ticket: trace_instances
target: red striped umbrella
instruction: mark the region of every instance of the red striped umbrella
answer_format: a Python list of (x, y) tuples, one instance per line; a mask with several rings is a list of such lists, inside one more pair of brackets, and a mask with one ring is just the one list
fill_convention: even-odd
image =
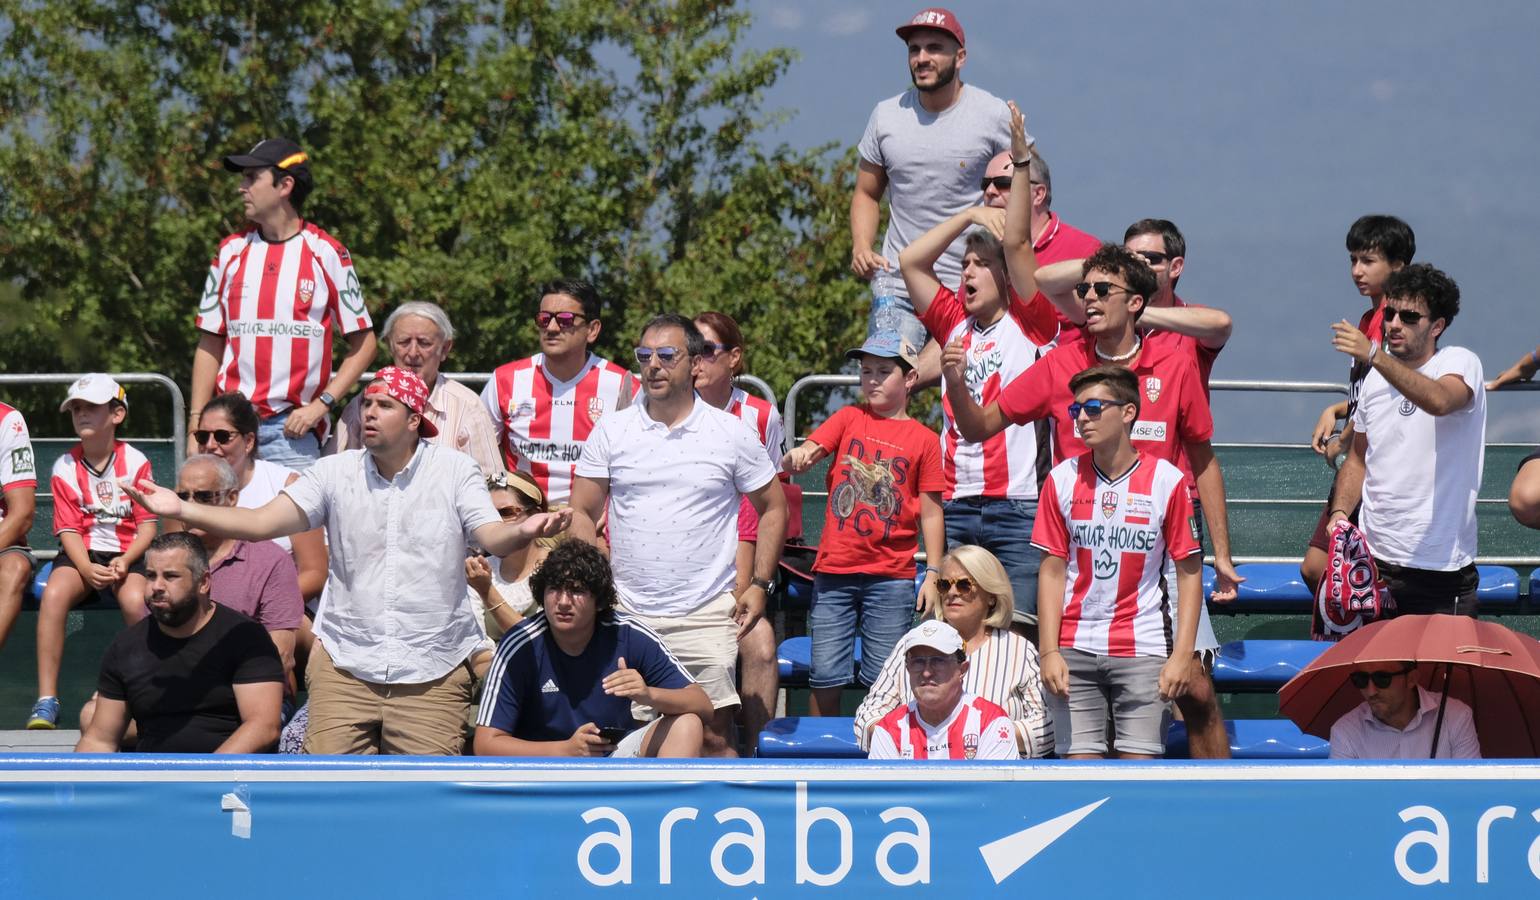
[(1336, 720), (1363, 702), (1362, 694), (1350, 684), (1349, 675), (1359, 664), (1413, 662), (1417, 668), (1413, 677), (1422, 688), (1458, 699), (1470, 706), (1484, 758), (1531, 758), (1540, 756), (1540, 642), (1493, 622), (1443, 614), (1403, 616), (1366, 625), (1327, 650), (1280, 689), (1280, 711), (1307, 733), (1326, 738)]

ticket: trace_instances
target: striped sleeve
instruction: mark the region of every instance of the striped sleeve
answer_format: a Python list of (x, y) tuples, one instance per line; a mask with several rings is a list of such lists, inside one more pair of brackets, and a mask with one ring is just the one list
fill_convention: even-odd
[(885, 728), (877, 727), (874, 731), (868, 754), (868, 759), (899, 759), (900, 755), (897, 747), (892, 737)]
[(53, 533), (57, 535), (67, 532), (80, 532), (90, 527), (82, 510), (82, 503), (78, 487), (73, 481), (75, 462), (73, 455), (67, 452), (59, 458), (52, 471), (50, 486), (53, 499)]
[(547, 629), (547, 623), (542, 612), (515, 625), (501, 640), (485, 679), (482, 699), (476, 721), (476, 725), (495, 728), (512, 735), (518, 722), (520, 687), (516, 682), (521, 668), (514, 659)]
[(1006, 638), (1015, 638), (1010, 643), (1011, 647), (1013, 682), (1009, 687), (1009, 702), (1005, 705), (1014, 722), (1021, 746), (1025, 748), (1024, 758), (1044, 757), (1054, 746), (1053, 726), (1045, 702), (1039, 662), (1037, 652), (1028, 641), (1007, 631)]
[[(135, 501), (130, 500), (131, 506), (130, 520), (136, 528), (148, 524), (155, 524), (159, 518), (149, 510)], [(132, 476), (133, 485), (137, 486), (146, 481), (153, 481), (152, 465), (146, 457), (145, 457)]]

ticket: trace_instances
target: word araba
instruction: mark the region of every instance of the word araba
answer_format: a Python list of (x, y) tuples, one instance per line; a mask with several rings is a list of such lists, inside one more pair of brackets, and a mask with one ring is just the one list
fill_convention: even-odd
[[(853, 830), (849, 817), (833, 807), (808, 807), (806, 782), (796, 783), (796, 883), (823, 886), (840, 884), (853, 866)], [(930, 826), (925, 817), (912, 807), (896, 806), (879, 813), (882, 823), (896, 826), (877, 846), (874, 863), (877, 873), (890, 885), (901, 886), (930, 883)], [(766, 831), (761, 817), (746, 807), (728, 807), (713, 814), (717, 824), (740, 823), (743, 830), (726, 831), (714, 844), (710, 858), (712, 874), (724, 885), (735, 887), (765, 883)], [(597, 887), (633, 883), (633, 845), (631, 821), (615, 807), (590, 808), (582, 813), (584, 823), (591, 825), (602, 820), (615, 829), (595, 831), (584, 840), (577, 851), (577, 865), (584, 879)], [(697, 819), (701, 811), (694, 807), (676, 807), (665, 813), (658, 826), (658, 884), (672, 884), (674, 829)], [(828, 871), (817, 871), (808, 860), (810, 832), (821, 822), (819, 845), (827, 845), (830, 827), (838, 833), (838, 864)], [(739, 871), (731, 871), (724, 860), (728, 849), (741, 846), (749, 851), (749, 863)], [(606, 871), (599, 871), (594, 864), (593, 853), (603, 846), (618, 851), (618, 861)], [(889, 856), (900, 847), (910, 848), (899, 856), (907, 864), (914, 853), (912, 865), (907, 871), (896, 871)], [(681, 840), (688, 844), (695, 840), (681, 834)], [(912, 830), (897, 827), (907, 823)]]
[[(1451, 845), (1448, 819), (1438, 810), (1430, 806), (1418, 805), (1401, 810), (1398, 815), (1403, 823), (1410, 823), (1415, 819), (1424, 819), (1432, 824), (1434, 830), (1414, 830), (1403, 836), (1396, 846), (1394, 861), (1397, 872), (1403, 880), (1416, 886), (1450, 882)], [(1490, 837), (1494, 824), (1501, 819), (1514, 819), (1519, 811), (1514, 806), (1500, 805), (1487, 808), (1478, 819), (1475, 828), (1476, 883), (1489, 883), (1490, 869)], [(1433, 852), (1433, 865), (1423, 870), (1414, 869), (1408, 858), (1412, 849), (1419, 846), (1430, 847)], [(1540, 836), (1529, 845), (1526, 862), (1535, 879), (1540, 879)], [(1529, 814), (1536, 822), (1540, 822), (1540, 809), (1536, 809)]]

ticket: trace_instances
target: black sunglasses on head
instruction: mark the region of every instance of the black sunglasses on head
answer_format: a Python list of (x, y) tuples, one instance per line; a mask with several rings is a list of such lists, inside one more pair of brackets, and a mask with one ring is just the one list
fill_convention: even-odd
[(1108, 281), (1097, 281), (1095, 282), (1080, 282), (1074, 286), (1074, 292), (1079, 299), (1085, 299), (1093, 290), (1098, 298), (1105, 298), (1115, 290), (1132, 294), (1131, 288)]
[(1354, 687), (1361, 690), (1366, 688), (1372, 682), (1377, 689), (1383, 690), (1389, 688), (1394, 678), (1410, 673), (1416, 667), (1410, 667), (1395, 671), (1381, 671), (1369, 672), (1357, 671), (1350, 673), (1349, 678)]

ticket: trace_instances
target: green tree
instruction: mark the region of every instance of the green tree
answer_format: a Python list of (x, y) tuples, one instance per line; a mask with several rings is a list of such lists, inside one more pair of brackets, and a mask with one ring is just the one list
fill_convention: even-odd
[(241, 226), (235, 179), (220, 168), (219, 157), (273, 135), (293, 136), (309, 150), (318, 185), (304, 212), (350, 247), (376, 321), (406, 299), (430, 299), (446, 307), (462, 334), (449, 367), (481, 371), (534, 350), (533, 286), (561, 274), (590, 276), (609, 299), (603, 352), (622, 357), (639, 322), (656, 311), (719, 308), (737, 317), (752, 338), (751, 366), (781, 393), (802, 373), (835, 370), (864, 325), (864, 289), (844, 273), (849, 250), (843, 212), (853, 178), (853, 156), (764, 145), (758, 138), (770, 120), (761, 95), (793, 62), (789, 51), (749, 52), (739, 45), (749, 15), (727, 0), (355, 0), (277, 7), (199, 0), (0, 0), (0, 283), (1, 371), (160, 370), (186, 386), (195, 337), (190, 320), (217, 240)]

